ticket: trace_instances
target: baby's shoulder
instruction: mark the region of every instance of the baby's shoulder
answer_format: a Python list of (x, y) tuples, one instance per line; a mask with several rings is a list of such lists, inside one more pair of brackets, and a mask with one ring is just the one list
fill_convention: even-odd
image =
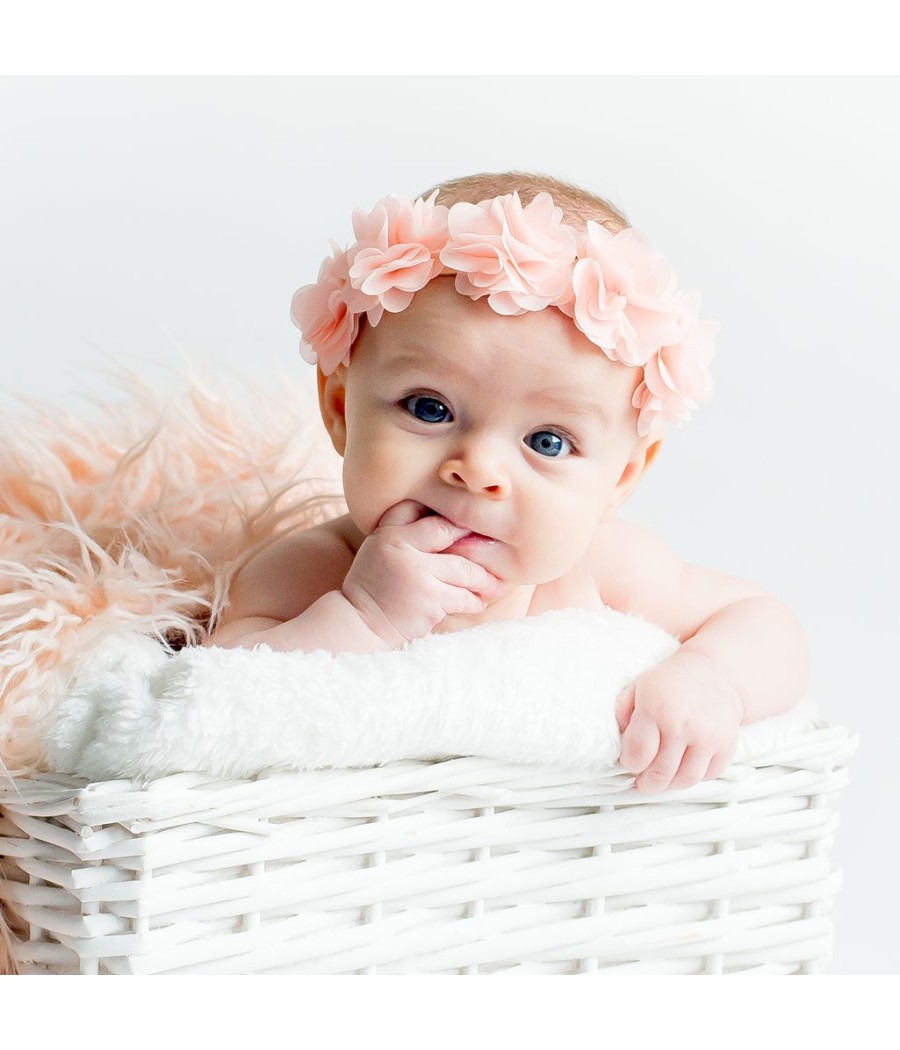
[(339, 589), (352, 564), (359, 542), (353, 525), (347, 515), (306, 530), (284, 533), (246, 561), (233, 580), (229, 592), (228, 619), (251, 617), (268, 617), (284, 622), (298, 615), (326, 593)]
[(605, 603), (623, 611), (641, 613), (654, 606), (660, 595), (672, 593), (677, 589), (684, 564), (657, 535), (647, 528), (617, 518), (601, 523), (587, 556), (590, 571)]

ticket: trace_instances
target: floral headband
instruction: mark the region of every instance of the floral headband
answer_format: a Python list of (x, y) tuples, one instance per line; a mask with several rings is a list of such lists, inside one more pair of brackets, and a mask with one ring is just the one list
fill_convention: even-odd
[(332, 241), (333, 255), (323, 261), (316, 283), (299, 288), (292, 298), (291, 317), (302, 333), (301, 355), (328, 375), (348, 359), (363, 314), (376, 327), (385, 312), (397, 313), (408, 307), (415, 294), (437, 276), (454, 273), (456, 291), (474, 300), (487, 297), (488, 306), (501, 315), (517, 315), (553, 306), (572, 319), (576, 327), (612, 361), (643, 369), (643, 379), (633, 395), (633, 406), (639, 409), (638, 432), (643, 437), (664, 421), (682, 423), (713, 392), (708, 368), (719, 324), (698, 318), (699, 294), (679, 291), (674, 270), (637, 230), (628, 227), (613, 235), (593, 220), (581, 232), (562, 221), (562, 211), (547, 193), (540, 193), (524, 208), (516, 192), (475, 203), (458, 203), (449, 208), (436, 204), (437, 190), (428, 198), (385, 197), (368, 214), (358, 209), (352, 218), (356, 242), (344, 251)]

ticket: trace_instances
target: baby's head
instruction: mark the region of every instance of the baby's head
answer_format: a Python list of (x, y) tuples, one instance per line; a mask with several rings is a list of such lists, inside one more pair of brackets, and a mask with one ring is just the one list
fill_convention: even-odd
[[(451, 180), (414, 201), (387, 197), (369, 213), (354, 213), (355, 245), (325, 260), (317, 282), (296, 292), (291, 315), (303, 332), (303, 355), (318, 364), (323, 418), (345, 463), (345, 491), (353, 520), (367, 534), (392, 504), (410, 498), (479, 534), (494, 536), (508, 527), (498, 505), (516, 503), (515, 517), (523, 523), (519, 563), (502, 566), (502, 577), (551, 579), (560, 567), (540, 535), (554, 530), (568, 550), (583, 549), (599, 523), (623, 502), (656, 452), (664, 421), (682, 422), (709, 391), (708, 367), (715, 324), (697, 320), (697, 299), (679, 291), (670, 266), (610, 203), (579, 188), (540, 176), (508, 173)], [(553, 511), (546, 520), (532, 503)]]

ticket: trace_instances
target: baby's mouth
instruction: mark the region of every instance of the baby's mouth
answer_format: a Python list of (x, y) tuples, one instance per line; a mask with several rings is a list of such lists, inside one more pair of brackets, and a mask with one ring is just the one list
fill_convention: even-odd
[[(456, 552), (474, 551), (495, 544), (496, 540), (489, 536), (470, 530), (453, 542), (446, 550), (451, 553)], [(464, 528), (464, 526), (456, 526), (460, 528)]]
[(480, 543), (492, 543), (496, 542), (493, 537), (482, 534), (471, 529), (466, 525), (456, 522), (452, 519), (429, 507), (425, 506), (423, 512), (423, 517), (434, 516), (439, 516), (443, 517), (452, 525), (457, 528), (467, 530), (465, 535), (454, 541), (452, 545), (454, 547), (458, 544), (475, 542)]

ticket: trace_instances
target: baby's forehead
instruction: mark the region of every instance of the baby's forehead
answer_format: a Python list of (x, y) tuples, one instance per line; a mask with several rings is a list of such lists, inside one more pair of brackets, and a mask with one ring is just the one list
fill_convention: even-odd
[(474, 301), (453, 292), (452, 283), (442, 291), (425, 289), (402, 314), (385, 314), (377, 327), (371, 328), (360, 337), (360, 347), (380, 376), (421, 382), (440, 391), (441, 383), (459, 390), (488, 390), (498, 397), (514, 397), (528, 403), (600, 416), (614, 422), (627, 417), (629, 426), (633, 426), (632, 396), (640, 380), (640, 370), (611, 361), (576, 329), (570, 319), (555, 309), (514, 316), (499, 315), (482, 301)]

